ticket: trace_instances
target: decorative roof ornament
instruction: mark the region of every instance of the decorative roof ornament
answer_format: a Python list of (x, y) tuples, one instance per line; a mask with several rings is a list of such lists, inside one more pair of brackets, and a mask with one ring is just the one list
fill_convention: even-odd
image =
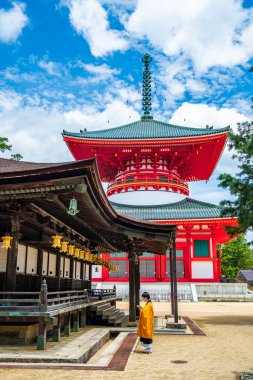
[(150, 114), (152, 109), (151, 92), (151, 77), (149, 65), (152, 60), (152, 58), (147, 52), (142, 59), (143, 64), (144, 62), (143, 77), (142, 98), (142, 108), (144, 112), (144, 114), (141, 119), (143, 120), (148, 119), (153, 119), (153, 118)]

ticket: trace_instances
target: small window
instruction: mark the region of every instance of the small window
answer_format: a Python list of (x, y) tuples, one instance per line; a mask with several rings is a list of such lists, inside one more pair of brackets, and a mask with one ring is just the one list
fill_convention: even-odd
[(144, 252), (143, 253), (140, 257), (141, 258), (153, 258), (154, 257), (154, 253)]
[(168, 182), (167, 177), (163, 176), (160, 176), (159, 179), (160, 182)]
[(110, 255), (110, 257), (117, 258), (124, 258), (126, 257), (126, 253), (124, 252), (111, 252)]
[[(183, 250), (176, 250), (176, 258), (183, 258)], [(166, 257), (169, 258), (170, 257), (170, 253), (168, 249), (166, 252)]]
[(194, 243), (194, 256), (197, 257), (209, 257), (209, 240), (195, 240)]

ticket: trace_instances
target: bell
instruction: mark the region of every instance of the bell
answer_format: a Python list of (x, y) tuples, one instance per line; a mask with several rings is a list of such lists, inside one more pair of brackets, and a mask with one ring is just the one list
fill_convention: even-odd
[(79, 211), (78, 209), (77, 211), (77, 200), (73, 197), (70, 201), (69, 209), (68, 209), (67, 213), (74, 216), (75, 215), (80, 212)]
[(2, 248), (8, 250), (6, 249), (11, 248), (11, 240), (14, 238), (9, 235), (7, 233), (6, 235), (1, 237), (3, 241)]
[(56, 236), (52, 236), (53, 242), (52, 247), (55, 248), (61, 248), (61, 242), (62, 236), (58, 235), (54, 235)]

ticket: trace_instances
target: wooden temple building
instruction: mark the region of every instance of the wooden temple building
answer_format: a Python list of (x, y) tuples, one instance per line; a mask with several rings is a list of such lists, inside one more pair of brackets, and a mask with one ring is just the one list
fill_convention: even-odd
[[(139, 273), (139, 259), (143, 252), (154, 252), (164, 255), (169, 248), (172, 258), (176, 262), (175, 240), (176, 226), (156, 224), (140, 220), (120, 214), (112, 207), (105, 194), (100, 181), (96, 160), (90, 159), (56, 164), (23, 162), (0, 158), (0, 236), (2, 241), (0, 251), (0, 329), (11, 325), (38, 324), (38, 348), (44, 350), (47, 330), (53, 330), (53, 338), (58, 342), (61, 330), (68, 336), (71, 322), (74, 329), (84, 326), (90, 306), (105, 297), (111, 302), (115, 302), (116, 298), (115, 290), (101, 291), (92, 291), (91, 286), (91, 266), (104, 267), (111, 271), (116, 271), (119, 267), (102, 257), (102, 253), (124, 251), (128, 252), (129, 268), (129, 292), (130, 296), (129, 321), (136, 321), (136, 305), (139, 301), (140, 278)], [(172, 308), (176, 319), (177, 317), (176, 278), (176, 267), (174, 264), (174, 288)]]
[[(87, 126), (79, 132), (63, 131), (63, 138), (75, 159), (80, 160), (95, 157), (97, 161), (101, 180), (108, 183), (107, 195), (114, 209), (121, 214), (146, 220), (162, 225), (177, 225), (178, 231), (176, 242), (177, 260), (177, 273), (178, 281), (185, 282), (215, 282), (220, 280), (221, 274), (220, 258), (216, 246), (231, 240), (224, 227), (237, 225), (237, 218), (225, 218), (220, 216), (220, 207), (211, 203), (209, 199), (203, 202), (190, 198), (188, 183), (196, 181), (208, 181), (219, 160), (225, 146), (229, 129), (228, 127), (217, 129), (211, 127), (201, 128), (195, 128), (180, 126), (154, 120), (151, 114), (151, 77), (149, 67), (151, 57), (146, 53), (144, 58), (142, 106), (143, 104), (143, 116), (135, 122), (114, 128), (95, 131), (89, 131)], [(141, 281), (148, 283), (165, 283), (170, 281), (170, 258), (169, 253), (160, 257), (155, 250), (143, 254), (140, 264)], [(94, 281), (101, 282), (128, 282), (130, 273), (128, 264), (126, 251), (122, 250), (115, 254), (109, 251), (102, 257), (112, 260), (120, 268), (118, 272), (111, 272), (105, 267), (98, 268), (94, 275)]]

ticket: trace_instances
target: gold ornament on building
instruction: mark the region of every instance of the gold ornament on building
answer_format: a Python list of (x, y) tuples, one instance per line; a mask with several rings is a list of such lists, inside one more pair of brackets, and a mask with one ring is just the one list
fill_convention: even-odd
[(1, 237), (3, 241), (2, 247), (3, 249), (7, 249), (11, 248), (11, 240), (14, 238), (12, 237), (8, 234), (5, 234), (7, 235)]
[(75, 248), (74, 252), (74, 256), (78, 258), (79, 258), (80, 250), (82, 249), (78, 248)]
[(72, 256), (73, 254), (74, 256), (74, 252), (75, 246), (74, 245), (69, 245), (68, 248), (68, 254)]
[(52, 247), (55, 248), (61, 248), (61, 242), (62, 236), (58, 235), (54, 235), (53, 237), (52, 235), (53, 242)]
[(60, 252), (67, 253), (68, 251), (68, 246), (69, 242), (65, 241), (62, 241), (61, 243), (61, 247)]

